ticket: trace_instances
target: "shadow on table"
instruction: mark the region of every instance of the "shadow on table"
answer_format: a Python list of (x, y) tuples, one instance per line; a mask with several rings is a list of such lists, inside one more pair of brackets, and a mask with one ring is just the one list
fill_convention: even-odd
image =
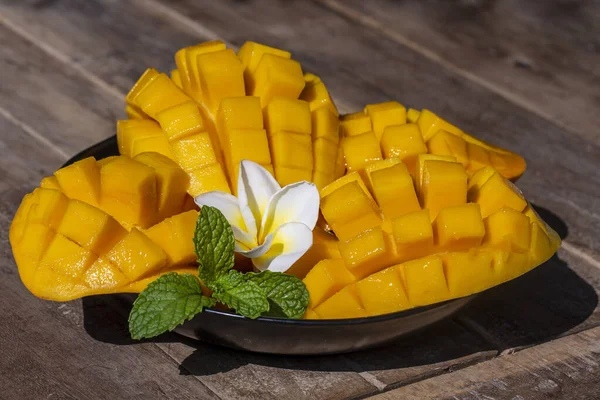
[[(180, 364), (181, 373), (201, 376), (226, 372), (247, 364), (252, 364), (284, 369), (319, 371), (336, 371), (385, 370), (447, 363), (445, 367), (454, 364), (457, 359), (481, 359), (478, 354), (494, 355), (496, 351), (531, 345), (550, 340), (579, 327), (592, 315), (593, 320), (598, 302), (598, 298), (594, 289), (569, 268), (566, 262), (555, 256), (544, 265), (518, 279), (483, 293), (469, 308), (452, 320), (441, 322), (421, 332), (380, 348), (362, 351), (343, 356), (274, 356), (242, 352), (191, 340), (175, 334), (166, 334), (152, 341), (159, 343), (182, 343), (196, 349)], [(131, 306), (128, 301), (118, 296), (98, 296), (83, 299), (85, 329), (96, 340), (119, 345), (128, 345), (137, 343), (130, 339), (127, 327), (127, 315)], [(547, 210), (536, 207), (540, 215), (564, 238), (567, 234), (567, 227), (561, 219)], [(477, 326), (485, 332), (487, 341), (470, 329)]]

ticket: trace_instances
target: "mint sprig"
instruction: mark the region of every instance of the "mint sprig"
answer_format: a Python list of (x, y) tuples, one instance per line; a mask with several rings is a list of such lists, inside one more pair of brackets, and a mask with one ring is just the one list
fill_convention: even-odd
[(213, 207), (207, 206), (203, 206), (197, 221), (196, 228), (193, 239), (195, 247), (195, 252), (200, 265), (199, 274), (201, 280), (210, 290), (215, 290), (217, 286), (214, 286), (218, 279), (234, 267), (234, 255), (235, 241), (233, 232), (227, 220), (219, 210)]
[(212, 307), (216, 303), (214, 299), (204, 296), (198, 278), (190, 274), (167, 273), (149, 284), (147, 288), (141, 292), (135, 301), (129, 317), (129, 330), (133, 339), (150, 338), (171, 330), (186, 321), (191, 319), (206, 307)]
[(234, 269), (234, 257), (235, 239), (231, 227), (226, 219), (218, 209), (208, 206), (203, 206), (198, 219), (193, 239), (199, 266), (199, 277), (203, 284), (213, 291), (211, 297), (203, 296), (199, 279), (190, 274), (167, 273), (151, 283), (136, 299), (129, 317), (129, 329), (133, 339), (151, 338), (172, 329), (190, 319), (207, 307), (211, 307), (220, 302), (233, 309), (241, 315), (253, 319), (263, 315), (299, 318), (304, 314), (308, 305), (309, 295), (304, 283), (296, 277), (277, 272), (265, 271), (258, 273), (242, 273)]

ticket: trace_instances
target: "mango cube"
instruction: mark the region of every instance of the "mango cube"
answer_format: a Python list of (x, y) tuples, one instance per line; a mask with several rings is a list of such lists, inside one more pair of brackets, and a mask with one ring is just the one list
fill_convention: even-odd
[(167, 257), (167, 263), (170, 268), (193, 263), (196, 259), (193, 243), (194, 232), (198, 215), (198, 211), (191, 210), (183, 213), (178, 214), (166, 219), (146, 230), (144, 234), (149, 237), (152, 241), (164, 251)]
[(498, 284), (515, 278), (530, 270), (534, 266), (530, 265), (529, 258), (527, 253), (523, 254), (500, 249), (491, 250), (492, 260), (492, 265), (494, 272), (495, 279)]
[(357, 135), (346, 137), (342, 140), (343, 153), (345, 158), (347, 167), (350, 172), (362, 169), (367, 165), (383, 158), (381, 152), (378, 140), (372, 132), (368, 132)]
[(420, 210), (404, 214), (392, 220), (392, 229), (397, 249), (398, 260), (401, 262), (426, 256), (432, 252), (434, 244), (434, 240), (433, 231), (428, 210)]
[(294, 183), (304, 181), (310, 181), (312, 177), (312, 169), (301, 169), (288, 167), (274, 166), (274, 175), (282, 187)]
[(315, 141), (321, 139), (325, 139), (337, 145), (339, 142), (339, 121), (336, 115), (327, 108), (323, 107), (312, 111), (312, 140)]
[(219, 135), (220, 141), (224, 143), (223, 148), (227, 151), (227, 145), (228, 131), (233, 130), (247, 129), (256, 130), (264, 129), (263, 116), (259, 98), (251, 96), (226, 98), (221, 101), (216, 118), (216, 124)]
[(357, 292), (356, 286), (352, 284), (345, 287), (325, 301), (313, 310), (323, 319), (335, 319), (360, 318), (368, 316), (368, 314), (362, 305)]
[(319, 138), (314, 140), (312, 144), (313, 150), (312, 154), (313, 164), (313, 171), (318, 171), (331, 176), (333, 179), (338, 148), (337, 144), (325, 138)]
[(448, 207), (466, 203), (467, 197), (467, 175), (462, 165), (458, 163), (442, 161), (431, 160), (425, 162), (423, 180), (421, 190), (421, 201), (423, 208), (428, 208), (432, 220), (434, 220), (441, 209)]
[(96, 163), (96, 161), (92, 156), (88, 158), (78, 161), (66, 167), (60, 169), (54, 173), (63, 193), (69, 198), (83, 201), (89, 204), (96, 205), (100, 202), (100, 170)]
[(175, 55), (175, 61), (181, 77), (182, 82), (182, 86), (186, 93), (191, 94), (197, 100), (201, 99), (200, 95), (201, 91), (199, 73), (197, 63), (197, 57), (201, 54), (225, 50), (227, 46), (221, 41), (214, 40), (180, 49)]
[(60, 234), (56, 234), (52, 240), (40, 261), (40, 268), (48, 268), (56, 273), (76, 279), (80, 277), (89, 266), (94, 262), (97, 257), (92, 253), (64, 236)]
[(410, 212), (420, 210), (419, 202), (415, 190), (412, 179), (405, 165), (398, 162), (393, 165), (378, 169), (378, 165), (395, 159), (390, 159), (369, 164), (365, 169), (371, 189), (371, 191), (383, 213), (388, 220)]
[(232, 49), (226, 49), (224, 50), (199, 54), (196, 58), (202, 96), (209, 109), (214, 114), (217, 110), (222, 99), (230, 97), (245, 96), (245, 87), (243, 74), (244, 68), (242, 64)]
[(467, 142), (460, 137), (443, 130), (439, 130), (435, 135), (428, 140), (427, 145), (430, 154), (441, 155), (454, 156), (460, 164), (461, 163), (466, 168), (469, 164), (469, 157), (467, 151)]
[(159, 220), (169, 217), (182, 211), (190, 181), (189, 176), (172, 160), (160, 154), (154, 153), (144, 153), (135, 157), (134, 160), (150, 167), (154, 169), (156, 176), (156, 180), (158, 208), (157, 211)]
[(228, 193), (231, 193), (227, 179), (220, 163), (213, 163), (187, 173), (190, 178), (190, 184), (188, 190), (188, 192), (193, 198), (203, 193), (214, 191), (220, 191)]
[(100, 171), (101, 191), (101, 203), (100, 208), (116, 219), (128, 228), (133, 226), (148, 227), (154, 224), (157, 218), (157, 197), (156, 174), (153, 168), (126, 157), (121, 157), (103, 166)]
[(485, 227), (483, 223), (479, 205), (470, 203), (445, 208), (440, 211), (433, 224), (433, 227), (438, 246), (443, 249), (449, 251), (457, 251), (469, 249), (480, 245), (485, 234)]
[(262, 165), (268, 165), (272, 163), (266, 131), (263, 129), (229, 129), (227, 136), (227, 143), (224, 150), (227, 171), (231, 181), (231, 185), (235, 193), (237, 190), (237, 184), (240, 162), (245, 159), (255, 162)]
[(441, 129), (458, 136), (462, 136), (463, 132), (455, 126), (444, 120), (432, 112), (424, 108), (420, 113), (417, 122), (423, 138), (427, 142), (431, 138)]
[(502, 248), (504, 245), (508, 245), (508, 249), (513, 251), (522, 253), (527, 252), (530, 246), (530, 222), (527, 216), (509, 207), (504, 207), (486, 218), (484, 222), (486, 233), (483, 243)]
[(102, 258), (97, 258), (92, 265), (88, 268), (83, 277), (84, 283), (93, 290), (100, 290), (115, 289), (123, 286), (129, 283), (129, 281), (125, 275), (112, 263)]
[(71, 200), (68, 204), (61, 222), (56, 232), (87, 250), (97, 255), (102, 255), (111, 248), (128, 232), (113, 218), (99, 209), (86, 203), (75, 200)]
[(483, 147), (473, 143), (469, 142), (466, 143), (467, 149), (467, 154), (469, 162), (468, 170), (473, 173), (487, 166), (491, 165), (490, 154), (488, 150)]
[(382, 222), (382, 216), (375, 202), (368, 192), (363, 182), (360, 178), (342, 185), (338, 188), (333, 188), (329, 194), (323, 195), (324, 191), (326, 194), (330, 185), (337, 185), (335, 181), (323, 189), (321, 195), (321, 210), (324, 217), (335, 233), (340, 240), (348, 240), (365, 230), (379, 226)]
[(268, 46), (247, 40), (239, 49), (237, 55), (240, 59), (244, 68), (244, 77), (245, 79), (247, 92), (250, 93), (253, 91), (255, 85), (254, 78), (258, 65), (264, 54), (270, 54), (284, 58), (291, 59), (291, 53), (287, 51)]
[(334, 181), (334, 173), (324, 173), (319, 171), (313, 170), (312, 181), (317, 187), (320, 190)]
[(340, 132), (343, 137), (348, 137), (358, 135), (369, 132), (372, 132), (372, 125), (371, 118), (363, 113), (359, 112), (354, 114), (345, 116), (347, 118), (340, 120)]
[(384, 130), (381, 137), (381, 146), (384, 157), (389, 158), (395, 157), (405, 161), (409, 165), (415, 164), (416, 155), (427, 153), (427, 148), (417, 125), (410, 123), (411, 124), (387, 126)]
[(137, 104), (135, 104), (134, 100), (141, 90), (147, 86), (151, 81), (158, 77), (159, 73), (156, 69), (152, 68), (147, 68), (144, 72), (136, 82), (130, 90), (126, 96), (126, 104), (131, 113), (142, 118), (139, 119), (143, 119), (146, 115)]
[(262, 107), (268, 105), (274, 97), (279, 96), (286, 97), (292, 99), (297, 99), (304, 88), (305, 82), (300, 64), (296, 61), (288, 58), (284, 58), (277, 55), (265, 53), (261, 58), (254, 73), (250, 73), (250, 80), (254, 85), (249, 93), (251, 95), (260, 97)]
[(396, 259), (396, 253), (395, 244), (392, 235), (385, 232), (379, 227), (375, 227), (362, 232), (358, 235), (346, 241), (340, 241), (339, 248), (341, 256), (350, 272), (359, 279), (361, 279), (373, 273), (381, 270), (393, 264)]
[(311, 114), (308, 104), (304, 101), (285, 97), (277, 96), (272, 98), (272, 100), (263, 110), (265, 127), (270, 137), (281, 131), (287, 131), (310, 136), (312, 127), (311, 122)]
[(197, 104), (193, 101), (188, 101), (168, 109), (164, 110), (157, 114), (157, 120), (168, 141), (174, 141), (195, 134), (202, 132), (206, 130), (205, 123)]
[(438, 256), (433, 255), (406, 262), (396, 267), (404, 283), (410, 303), (413, 307), (419, 306), (423, 306), (447, 300), (451, 298), (446, 279), (442, 259)]
[(22, 236), (20, 241), (15, 247), (14, 257), (16, 262), (19, 267), (19, 274), (23, 282), (27, 286), (29, 290), (32, 290), (30, 283), (38, 267), (39, 261), (46, 251), (56, 232), (47, 226), (40, 223), (29, 223), (24, 225)]
[(414, 174), (416, 188), (418, 193), (420, 193), (423, 181), (425, 162), (428, 161), (433, 160), (451, 162), (456, 162), (456, 158), (452, 156), (443, 156), (428, 154), (420, 154), (416, 157), (414, 165), (413, 165), (405, 159), (404, 163), (406, 164), (408, 169), (411, 174)]
[(401, 104), (395, 101), (386, 102), (375, 104), (369, 104), (364, 109), (365, 114), (371, 118), (372, 124), (372, 129), (378, 140), (380, 140), (386, 127), (406, 124), (406, 108)]
[(341, 256), (338, 247), (339, 240), (333, 235), (324, 231), (324, 230), (319, 227), (315, 227), (313, 230), (313, 244), (306, 253), (287, 270), (286, 274), (294, 275), (302, 280), (310, 270), (322, 260), (329, 259), (340, 259)]
[(128, 279), (132, 281), (159, 271), (165, 264), (167, 259), (165, 254), (162, 249), (155, 244), (145, 235), (135, 227), (104, 256), (105, 259), (115, 264), (124, 274)]
[(373, 274), (356, 283), (357, 292), (361, 300), (362, 305), (369, 315), (378, 315), (401, 311), (411, 307), (404, 289), (403, 284), (398, 273), (394, 267), (392, 267)]
[(540, 225), (534, 222), (530, 224), (530, 241), (529, 256), (530, 266), (534, 267), (544, 263), (553, 255), (556, 250), (549, 238)]
[(150, 152), (158, 153), (173, 160), (174, 156), (169, 145), (167, 138), (163, 135), (159, 136), (142, 138), (134, 142), (130, 157), (135, 157), (140, 154)]
[(310, 297), (308, 308), (313, 309), (318, 306), (324, 301), (346, 286), (353, 283), (357, 279), (347, 270), (342, 259), (325, 259), (320, 261), (311, 269), (303, 280), (309, 293)]
[(40, 183), (40, 187), (48, 189), (52, 189), (60, 191), (60, 185), (57, 180), (55, 176), (49, 176), (43, 178)]
[(172, 149), (175, 159), (184, 171), (189, 172), (217, 162), (217, 158), (214, 149), (210, 136), (208, 132), (202, 132), (176, 141), (171, 143)]
[(524, 210), (527, 205), (526, 201), (520, 190), (516, 186), (501, 175), (496, 172), (478, 189), (471, 190), (471, 198), (468, 200), (480, 205), (482, 214), (484, 218), (504, 207), (510, 207), (520, 212)]
[(146, 120), (123, 120), (117, 121), (117, 128), (116, 133), (119, 150), (119, 153), (131, 157), (133, 147), (136, 141), (145, 138), (156, 137), (160, 137), (164, 136), (162, 129), (154, 120), (144, 119)]
[(304, 77), (306, 83), (305, 87), (300, 95), (300, 99), (307, 101), (312, 112), (322, 108), (326, 109), (336, 116), (336, 120), (339, 115), (339, 113), (325, 85), (318, 76), (305, 72)]
[(285, 167), (289, 168), (302, 169), (310, 171), (312, 177), (313, 159), (311, 137), (307, 135), (298, 134), (292, 132), (280, 131), (271, 137), (270, 144), (272, 157), (275, 167)]
[(419, 117), (420, 113), (420, 111), (412, 108), (409, 108), (407, 111), (406, 116), (408, 124), (409, 123), (416, 123)]
[(29, 224), (34, 223), (40, 223), (54, 230), (56, 230), (60, 223), (68, 205), (69, 199), (64, 194), (59, 191), (51, 189), (37, 188), (33, 194), (35, 200), (34, 201), (28, 213), (26, 222)]
[(133, 100), (136, 105), (146, 114), (155, 119), (159, 112), (190, 100), (191, 99), (175, 85), (167, 75), (161, 73), (144, 87), (140, 91)]
[(476, 171), (473, 175), (469, 177), (468, 184), (468, 191), (467, 198), (471, 203), (483, 185), (488, 181), (490, 177), (496, 173), (495, 168), (487, 166)]
[(449, 289), (452, 297), (464, 297), (484, 290), (496, 285), (497, 283), (492, 265), (492, 254), (487, 251), (482, 251), (475, 250), (471, 251), (449, 253), (442, 255), (444, 267)]

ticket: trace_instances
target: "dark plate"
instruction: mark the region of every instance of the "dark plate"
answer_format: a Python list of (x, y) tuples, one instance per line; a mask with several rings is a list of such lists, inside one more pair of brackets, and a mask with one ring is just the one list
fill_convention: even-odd
[[(344, 353), (381, 345), (424, 328), (450, 316), (472, 301), (476, 295), (395, 313), (365, 318), (337, 320), (294, 320), (263, 317), (253, 320), (229, 312), (211, 309), (206, 310), (174, 330), (180, 335), (236, 349), (263, 353), (297, 355), (308, 355)], [(118, 154), (116, 138), (113, 136), (81, 152), (68, 161), (65, 165), (90, 156), (99, 159)], [(137, 295), (131, 294), (120, 294), (132, 303)]]

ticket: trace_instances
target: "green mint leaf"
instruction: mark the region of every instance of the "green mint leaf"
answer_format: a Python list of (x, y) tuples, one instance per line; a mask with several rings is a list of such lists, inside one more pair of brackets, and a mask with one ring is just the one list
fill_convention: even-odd
[(173, 329), (187, 320), (191, 319), (206, 307), (214, 306), (214, 299), (204, 296), (198, 278), (190, 274), (167, 273), (149, 284), (147, 288), (141, 292), (135, 301), (129, 316), (129, 330), (133, 339), (151, 338)]
[(258, 317), (269, 310), (269, 303), (266, 296), (261, 288), (255, 283), (247, 280), (245, 275), (236, 270), (232, 270), (226, 275), (221, 276), (216, 283), (216, 288), (212, 295), (215, 299), (233, 309), (239, 314), (249, 318), (254, 319)]
[(203, 206), (199, 215), (193, 240), (194, 242), (196, 256), (200, 265), (199, 270), (199, 276), (202, 282), (211, 290), (215, 290), (215, 283), (221, 276), (225, 276), (234, 266), (234, 259), (235, 239), (230, 225), (221, 212), (216, 208), (209, 206)]
[[(278, 307), (287, 317), (297, 319), (302, 317), (306, 311), (309, 301), (309, 294), (304, 283), (297, 277), (278, 272), (265, 271), (258, 273), (248, 273), (244, 275), (248, 281), (256, 284), (263, 290), (269, 301), (276, 304)], [(271, 316), (278, 316), (277, 307), (268, 313)]]

